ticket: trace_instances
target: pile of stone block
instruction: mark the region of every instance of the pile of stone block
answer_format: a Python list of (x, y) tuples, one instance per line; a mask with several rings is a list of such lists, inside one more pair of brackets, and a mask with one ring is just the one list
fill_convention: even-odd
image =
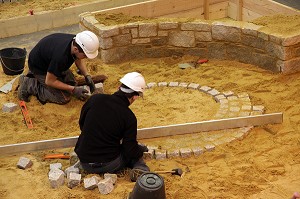
[[(67, 183), (67, 187), (71, 189), (77, 186), (79, 186), (82, 180), (82, 176), (80, 173), (80, 169), (78, 168), (79, 164), (76, 164), (67, 168), (63, 171), (62, 168), (62, 164), (60, 163), (52, 163), (54, 164), (50, 164), (50, 170), (48, 174), (49, 181), (52, 188), (58, 188), (64, 185), (66, 181)], [(117, 176), (118, 175), (114, 174), (105, 173), (102, 179), (99, 175), (94, 175), (90, 177), (87, 177), (83, 179), (83, 184), (84, 188), (88, 190), (92, 190), (98, 187), (100, 193), (103, 194), (108, 194), (112, 192), (114, 188), (114, 186), (117, 180)]]

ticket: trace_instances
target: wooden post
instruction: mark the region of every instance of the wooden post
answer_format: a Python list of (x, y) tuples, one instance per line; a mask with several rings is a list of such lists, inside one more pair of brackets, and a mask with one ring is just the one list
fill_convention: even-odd
[(243, 20), (242, 17), (243, 1), (244, 0), (237, 0), (237, 15), (235, 16), (237, 16), (236, 20), (241, 21)]
[(204, 19), (207, 20), (209, 19), (209, 0), (204, 0), (204, 5), (203, 3), (204, 11)]

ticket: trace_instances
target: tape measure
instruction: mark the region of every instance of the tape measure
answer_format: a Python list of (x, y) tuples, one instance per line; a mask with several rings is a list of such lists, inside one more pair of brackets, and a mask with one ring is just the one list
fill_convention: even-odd
[(26, 106), (25, 101), (19, 101), (19, 105), (21, 108), (22, 113), (24, 118), (25, 123), (30, 130), (31, 128), (32, 130), (33, 126), (31, 119), (29, 115), (29, 113)]

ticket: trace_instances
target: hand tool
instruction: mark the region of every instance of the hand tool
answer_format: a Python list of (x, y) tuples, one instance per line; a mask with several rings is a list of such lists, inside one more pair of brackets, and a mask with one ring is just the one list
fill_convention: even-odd
[(19, 75), (13, 79), (12, 80), (8, 82), (4, 85), (1, 87), (0, 86), (0, 91), (6, 93), (6, 94), (12, 90), (12, 86), (16, 79), (19, 78)]
[(33, 125), (30, 117), (26, 106), (25, 101), (19, 101), (19, 106), (20, 104), (21, 109), (24, 119), (25, 123), (29, 129), (32, 129), (33, 127)]
[(175, 175), (182, 176), (183, 172), (182, 169), (178, 168), (174, 169), (170, 170), (172, 171), (154, 171), (154, 173), (159, 173), (157, 174), (164, 173), (172, 173), (170, 174)]
[(49, 154), (44, 156), (44, 159), (69, 159), (70, 157), (69, 153), (61, 153), (59, 154)]

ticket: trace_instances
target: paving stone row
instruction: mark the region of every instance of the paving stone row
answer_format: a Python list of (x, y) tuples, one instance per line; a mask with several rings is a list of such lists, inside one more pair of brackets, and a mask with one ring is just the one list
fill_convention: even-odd
[[(167, 145), (174, 145), (174, 148), (166, 150), (167, 149), (161, 149), (164, 147), (154, 146), (148, 146), (149, 150), (148, 152), (144, 153), (144, 159), (162, 159), (178, 157), (185, 158), (194, 156), (198, 156), (206, 152), (213, 151), (217, 145), (220, 145), (225, 143), (229, 143), (233, 141), (245, 139), (244, 138), (253, 127), (242, 127), (244, 128), (228, 129), (216, 132), (203, 132), (200, 134), (193, 135), (192, 138), (185, 138), (188, 139), (193, 139), (191, 140), (187, 140), (186, 143), (193, 143), (197, 146), (191, 148), (187, 147), (177, 148), (178, 144), (175, 138), (169, 138), (164, 141)], [(232, 91), (227, 91), (221, 92), (214, 88), (205, 85), (201, 85), (196, 83), (178, 82), (151, 82), (146, 85), (148, 89), (155, 87), (180, 87), (188, 89), (193, 89), (207, 94), (211, 96), (220, 106), (218, 112), (215, 114), (214, 119), (221, 119), (235, 117), (240, 117), (254, 115), (258, 115), (263, 114), (265, 109), (263, 105), (253, 105), (249, 96), (246, 92), (236, 94)]]

